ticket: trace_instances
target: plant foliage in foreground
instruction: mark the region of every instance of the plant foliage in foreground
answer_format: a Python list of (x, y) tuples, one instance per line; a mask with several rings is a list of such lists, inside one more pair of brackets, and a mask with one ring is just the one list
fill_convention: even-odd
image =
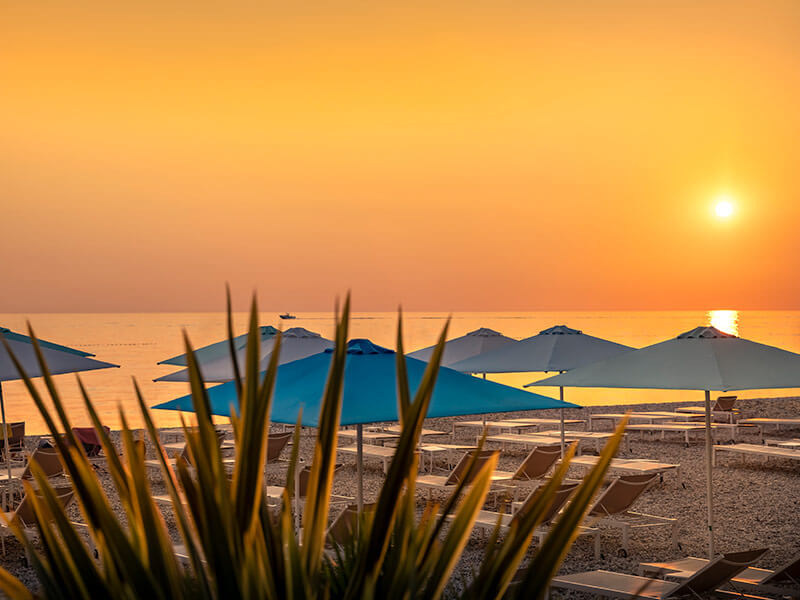
[[(397, 336), (398, 401), (403, 427), (397, 450), (370, 518), (364, 518), (351, 542), (326, 553), (326, 533), (335, 462), (350, 312), (348, 298), (336, 323), (335, 343), (312, 460), (309, 486), (299, 532), (295, 527), (292, 493), (299, 437), (298, 426), (281, 506), (268, 508), (262, 493), (270, 409), (280, 349), (279, 336), (266, 374), (259, 375), (258, 310), (253, 301), (245, 365), (235, 365), (241, 417), (231, 419), (238, 453), (232, 475), (226, 471), (216, 437), (205, 387), (189, 341), (185, 339), (197, 428), (184, 427), (192, 466), (179, 459), (173, 469), (137, 384), (133, 382), (149, 439), (156, 452), (187, 561), (178, 560), (160, 507), (153, 501), (144, 463), (143, 444), (136, 444), (122, 412), (121, 458), (109, 439), (82, 384), (84, 401), (103, 446), (113, 487), (125, 514), (118, 516), (72, 430), (72, 425), (49, 373), (43, 377), (54, 407), (50, 410), (28, 376), (23, 379), (57, 444), (74, 488), (84, 527), (73, 525), (57, 502), (51, 485), (35, 467), (34, 480), (42, 496), (33, 500), (41, 544), (35, 547), (18, 526), (13, 531), (28, 553), (41, 583), (40, 598), (74, 599), (268, 598), (277, 600), (311, 598), (440, 598), (447, 588), (485, 498), (496, 459), (482, 466), (469, 488), (460, 485), (442, 506), (429, 505), (419, 517), (415, 495), (416, 462), (415, 449), (436, 381), (447, 332), (446, 325), (422, 381), (413, 397), (406, 377), (401, 320)], [(620, 429), (607, 445), (596, 468), (591, 471), (539, 550), (533, 555), (519, 585), (508, 587), (529, 549), (534, 531), (566, 472), (569, 455), (545, 487), (535, 507), (503, 536), (492, 535), (477, 573), (457, 593), (466, 598), (541, 598), (571, 545), (621, 439)], [(36, 597), (18, 580), (0, 568), (0, 589), (13, 598), (27, 599)], [(233, 339), (230, 297), (228, 301), (228, 334)], [(45, 374), (47, 369), (37, 343), (36, 349)], [(32, 493), (32, 485), (24, 483), (26, 493)]]

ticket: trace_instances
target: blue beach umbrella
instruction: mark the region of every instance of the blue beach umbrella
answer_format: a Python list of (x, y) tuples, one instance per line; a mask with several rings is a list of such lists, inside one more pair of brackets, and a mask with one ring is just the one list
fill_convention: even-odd
[[(396, 357), (394, 351), (381, 347), (365, 339), (355, 339), (348, 342), (341, 413), (341, 425), (358, 425), (359, 433), (363, 424), (399, 420), (397, 393)], [(434, 391), (427, 414), (427, 418), (570, 407), (577, 405), (466, 375), (442, 366), (439, 371)], [(278, 369), (271, 416), (273, 423), (295, 424), (302, 408), (302, 426), (318, 427), (324, 388), (327, 381), (333, 351), (328, 350), (312, 356), (282, 365)], [(215, 415), (230, 416), (231, 407), (238, 412), (238, 398), (234, 381), (208, 389), (208, 393), (212, 411)], [(405, 357), (411, 393), (416, 392), (428, 363), (423, 361)], [(193, 411), (192, 396), (188, 395), (153, 407), (160, 409)], [(362, 497), (361, 463), (359, 459), (359, 498)]]

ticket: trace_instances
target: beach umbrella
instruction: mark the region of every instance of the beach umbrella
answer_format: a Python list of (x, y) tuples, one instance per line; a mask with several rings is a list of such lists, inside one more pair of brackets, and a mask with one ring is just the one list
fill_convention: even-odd
[[(26, 373), (30, 377), (41, 377), (43, 373), (33, 345), (33, 340), (29, 336), (13, 332), (9, 329), (0, 327), (0, 336), (6, 344), (0, 344), (0, 416), (2, 424), (9, 481), (11, 481), (11, 472), (8, 442), (8, 436), (1, 382), (22, 379), (22, 375), (12, 360), (8, 350), (12, 352)], [(92, 359), (93, 354), (38, 339), (39, 345), (49, 372), (52, 375), (116, 367), (117, 365)]]
[[(196, 359), (201, 365), (220, 359), (229, 358), (230, 354), (230, 342), (228, 338), (200, 348), (194, 351)], [(262, 346), (268, 341), (277, 335), (278, 330), (271, 326), (261, 326), (259, 329), (259, 339)], [(187, 361), (186, 354), (182, 354), (177, 356), (158, 362), (159, 365), (173, 365), (187, 367)], [(246, 333), (233, 338), (233, 343), (237, 352), (244, 352), (247, 346), (248, 334)]]
[(800, 387), (800, 355), (778, 348), (743, 339), (709, 326), (701, 326), (660, 343), (626, 353), (530, 384), (537, 386), (545, 386), (697, 390), (705, 393), (705, 430), (707, 485), (707, 517), (709, 536), (709, 558), (714, 555), (713, 520), (711, 412), (710, 392), (753, 389), (788, 388)]
[[(362, 445), (361, 432), (364, 424), (399, 420), (395, 352), (377, 345), (366, 339), (349, 340), (345, 368), (340, 424), (357, 426), (358, 503), (363, 502)], [(426, 417), (430, 418), (489, 413), (569, 407), (576, 406), (552, 398), (469, 376), (442, 366), (439, 371), (435, 388)], [(302, 410), (302, 426), (318, 427), (322, 399), (333, 354), (330, 350), (280, 366), (277, 372), (271, 418), (274, 423), (295, 424)], [(208, 394), (212, 414), (230, 417), (231, 409), (238, 411), (237, 389), (233, 381), (210, 388)], [(410, 388), (412, 395), (421, 382), (427, 363), (413, 358), (405, 357)], [(189, 395), (152, 407), (162, 409), (193, 411), (192, 397)]]
[[(460, 337), (446, 341), (441, 363), (442, 366), (449, 366), (456, 362), (512, 344), (518, 343), (515, 339), (505, 336), (494, 330), (487, 328), (479, 328)], [(434, 345), (407, 354), (409, 357), (428, 362), (436, 346)]]
[[(319, 334), (299, 327), (286, 330), (282, 335), (280, 358), (280, 364), (291, 362), (323, 351), (333, 347), (333, 342), (323, 337)], [(233, 366), (228, 347), (228, 352), (211, 360), (201, 361), (201, 370), (205, 381), (210, 383), (231, 381), (235, 378)], [(261, 355), (259, 365), (261, 371), (266, 370), (275, 344), (275, 336), (271, 331), (265, 339), (263, 333), (261, 342), (259, 346)], [(153, 381), (189, 382), (189, 369), (184, 369), (158, 378)], [(245, 338), (242, 344), (237, 344), (237, 361), (240, 367), (245, 364), (246, 350), (246, 336), (239, 336)], [(278, 331), (270, 327), (274, 331)]]
[[(452, 364), (451, 368), (462, 372), (479, 373), (494, 373), (568, 371), (572, 369), (632, 350), (632, 347), (589, 335), (565, 325), (557, 325), (541, 331), (537, 334), (517, 342)], [(564, 416), (562, 411), (561, 420), (562, 456), (564, 452)], [(563, 386), (559, 386), (560, 400), (564, 398)]]

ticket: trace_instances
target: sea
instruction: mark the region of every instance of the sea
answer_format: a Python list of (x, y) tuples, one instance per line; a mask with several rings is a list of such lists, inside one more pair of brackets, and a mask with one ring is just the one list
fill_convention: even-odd
[[(80, 373), (81, 378), (101, 419), (113, 429), (119, 428), (123, 414), (130, 427), (141, 427), (142, 421), (135, 395), (133, 381), (138, 383), (148, 407), (188, 393), (188, 383), (152, 381), (176, 368), (156, 363), (183, 352), (183, 332), (187, 333), (195, 348), (224, 339), (226, 335), (226, 317), (224, 313), (79, 314), (0, 314), (0, 326), (25, 333), (28, 320), (39, 338), (91, 352), (100, 360), (118, 364), (122, 368)], [(504, 312), (472, 312), (458, 313), (418, 312), (403, 314), (404, 343), (407, 352), (433, 344), (449, 319), (449, 337), (456, 337), (485, 326), (521, 340), (554, 325), (567, 325), (588, 334), (636, 347), (642, 347), (668, 339), (700, 325), (712, 325), (726, 332), (800, 353), (800, 311), (758, 311), (710, 310), (706, 311)], [(674, 402), (701, 402), (703, 393), (688, 391), (593, 389), (567, 389), (565, 400), (587, 406)], [(44, 424), (23, 384), (17, 380), (2, 383), (7, 422), (25, 421), (27, 434), (45, 433)], [(350, 337), (367, 338), (380, 345), (395, 348), (398, 314), (391, 312), (352, 314)], [(334, 335), (334, 315), (328, 312), (299, 313), (294, 320), (280, 320), (276, 311), (260, 314), (262, 325), (272, 325), (279, 328), (302, 327), (330, 338)], [(55, 379), (73, 425), (89, 425), (89, 419), (74, 374), (58, 375)], [(488, 375), (489, 379), (517, 387), (547, 376), (542, 373)], [(158, 426), (168, 427), (180, 425), (179, 415), (171, 411), (154, 410), (152, 414)], [(751, 390), (739, 397), (777, 397), (797, 394), (797, 390)], [(237, 334), (246, 331), (247, 314), (234, 314)], [(551, 388), (537, 388), (537, 392), (557, 396), (558, 390)], [(45, 390), (40, 382), (36, 384), (44, 394)]]

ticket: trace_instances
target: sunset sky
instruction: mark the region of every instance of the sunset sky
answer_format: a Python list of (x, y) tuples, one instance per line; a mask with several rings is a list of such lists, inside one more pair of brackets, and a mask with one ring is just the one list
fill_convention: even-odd
[[(335, 295), (351, 288), (358, 310), (496, 310), (577, 309), (800, 309), (800, 1), (512, 1), (482, 2), (275, 2), (197, 3), (127, 3), (20, 2), (4, 4), (0, 26), (0, 199), (3, 219), (0, 312), (222, 311), (226, 280), (242, 300), (256, 288), (263, 308), (298, 311), (330, 309)], [(726, 194), (735, 208), (729, 219), (716, 216), (714, 203)]]

